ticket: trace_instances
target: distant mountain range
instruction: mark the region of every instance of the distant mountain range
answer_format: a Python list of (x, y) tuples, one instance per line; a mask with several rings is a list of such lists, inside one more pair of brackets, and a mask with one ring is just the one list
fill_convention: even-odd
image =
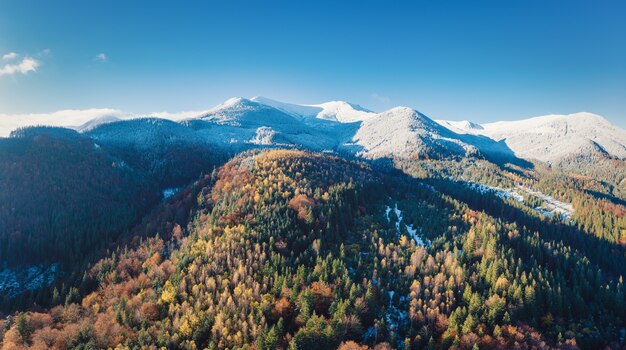
[(133, 139), (133, 143), (138, 144), (156, 129), (165, 138), (180, 138), (180, 142), (226, 147), (235, 151), (258, 146), (284, 146), (349, 153), (372, 159), (383, 157), (407, 157), (430, 158), (476, 156), (498, 161), (515, 162), (521, 160), (536, 160), (552, 164), (564, 161), (589, 162), (599, 158), (626, 159), (626, 131), (609, 123), (606, 119), (592, 113), (579, 113), (568, 115), (550, 115), (521, 120), (479, 124), (468, 121), (433, 120), (412, 108), (397, 107), (378, 114), (357, 105), (342, 101), (334, 101), (312, 105), (291, 104), (262, 97), (232, 98), (219, 105), (192, 118), (185, 118), (170, 122), (150, 123), (151, 127), (145, 130), (137, 123), (121, 119), (119, 115), (106, 115), (85, 121), (82, 125), (65, 125), (96, 138), (114, 138)]

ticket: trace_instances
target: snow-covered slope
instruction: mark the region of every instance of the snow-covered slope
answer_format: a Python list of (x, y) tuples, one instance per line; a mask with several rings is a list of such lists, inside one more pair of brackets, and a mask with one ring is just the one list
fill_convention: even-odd
[(251, 101), (270, 106), (293, 116), (300, 117), (315, 117), (324, 110), (321, 107), (308, 105), (302, 105), (282, 102), (260, 96), (258, 96), (251, 98)]
[(179, 123), (165, 119), (151, 118), (140, 118), (102, 124), (84, 133), (93, 139), (97, 142), (104, 142), (115, 145), (124, 146), (131, 146), (141, 149), (149, 149), (158, 147), (164, 144), (179, 142), (190, 144), (202, 142), (193, 131), (193, 130)]
[(337, 123), (330, 123), (312, 118), (306, 118), (269, 105), (248, 99), (238, 97), (230, 99), (212, 109), (197, 119), (209, 123), (209, 127), (198, 127), (198, 123), (184, 122), (188, 125), (194, 125), (198, 130), (200, 137), (215, 143), (242, 144), (272, 146), (300, 146), (315, 150), (334, 149), (346, 128)]
[(311, 118), (311, 117), (344, 123), (349, 123), (363, 121), (373, 117), (377, 114), (360, 106), (343, 101), (332, 101), (319, 104), (305, 105), (293, 104), (276, 101), (268, 98), (258, 96), (251, 99), (253, 101), (270, 106), (289, 114), (296, 116)]
[(462, 133), (487, 136), (497, 142), (503, 143), (514, 152), (516, 156), (526, 159), (534, 159), (546, 162), (556, 162), (572, 157), (581, 160), (590, 160), (596, 157), (604, 155), (621, 159), (626, 159), (626, 131), (613, 125), (600, 116), (585, 112), (566, 115), (549, 115), (516, 121), (506, 121), (484, 124), (479, 127), (470, 126), (460, 122), (437, 121), (442, 125), (454, 131)]
[(226, 125), (247, 127), (269, 125), (297, 125), (301, 122), (290, 115), (270, 106), (266, 105), (245, 98), (237, 97), (230, 99), (210, 110), (204, 115), (200, 116), (200, 119), (220, 124)]
[(355, 122), (369, 120), (376, 116), (377, 114), (358, 105), (351, 104), (344, 101), (332, 101), (316, 105), (311, 105), (322, 108), (321, 112), (317, 114), (317, 118), (336, 121), (343, 123)]
[(363, 148), (357, 153), (368, 158), (393, 157), (425, 157), (438, 158), (443, 156), (456, 155), (462, 156), (478, 152), (476, 147), (461, 140), (457, 134), (443, 127), (424, 115), (410, 108), (404, 107), (396, 107), (363, 122), (353, 138), (353, 143)]
[(436, 122), (445, 127), (457, 133), (466, 133), (470, 132), (479, 133), (478, 130), (482, 130), (483, 128), (481, 125), (467, 120), (459, 121), (436, 120)]

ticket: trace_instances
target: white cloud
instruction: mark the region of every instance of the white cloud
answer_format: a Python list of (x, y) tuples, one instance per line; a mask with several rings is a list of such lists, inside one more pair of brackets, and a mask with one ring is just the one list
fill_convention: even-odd
[(14, 52), (10, 52), (8, 53), (3, 55), (2, 58), (4, 60), (12, 60), (18, 57), (18, 54)]
[(375, 92), (371, 94), (372, 99), (380, 103), (389, 104), (391, 101), (389, 97), (381, 95)]
[(95, 56), (95, 60), (98, 61), (103, 62), (107, 62), (108, 60), (108, 56), (104, 53), (100, 53)]
[(7, 64), (0, 68), (0, 76), (5, 75), (11, 75), (20, 73), (21, 74), (25, 74), (29, 72), (35, 72), (40, 65), (39, 61), (36, 60), (30, 57), (25, 57), (19, 63), (15, 64)]
[(73, 109), (64, 110), (48, 113), (8, 114), (0, 114), (0, 137), (5, 137), (9, 135), (12, 130), (22, 127), (42, 125), (74, 128), (78, 127), (95, 118), (108, 117), (115, 117), (119, 119), (131, 119), (143, 117), (152, 117), (177, 121), (190, 118), (197, 117), (206, 113), (208, 111), (186, 111), (175, 113), (163, 112), (147, 113), (143, 114), (126, 112), (118, 109), (106, 108), (93, 108), (81, 110)]
[(79, 126), (92, 119), (105, 116), (114, 116), (120, 118), (126, 117), (125, 113), (117, 109), (101, 108), (94, 108), (83, 110), (63, 110), (50, 113), (9, 114), (0, 114), (0, 137), (9, 135), (11, 131), (21, 127), (41, 125), (52, 126), (61, 126), (66, 127)]

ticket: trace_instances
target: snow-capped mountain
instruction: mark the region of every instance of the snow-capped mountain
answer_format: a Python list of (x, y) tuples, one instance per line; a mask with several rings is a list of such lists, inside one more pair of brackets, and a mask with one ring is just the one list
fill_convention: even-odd
[(363, 147), (358, 153), (363, 156), (370, 158), (391, 157), (398, 156), (402, 157), (423, 156), (434, 158), (451, 155), (463, 156), (478, 153), (478, 148), (462, 140), (459, 135), (443, 127), (419, 112), (407, 107), (396, 107), (363, 122), (353, 138), (354, 143)]
[(223, 136), (222, 143), (243, 143), (267, 146), (273, 145), (277, 146), (292, 145), (315, 149), (338, 150), (350, 152), (368, 158), (393, 157), (425, 157), (436, 158), (448, 156), (463, 156), (479, 153), (479, 149), (460, 135), (443, 127), (421, 113), (406, 107), (398, 107), (379, 114), (367, 111), (346, 102), (330, 102), (317, 105), (299, 105), (289, 104), (261, 97), (251, 99), (239, 98), (232, 98), (217, 106), (204, 115), (196, 119), (210, 123), (212, 127), (199, 131), (208, 139), (215, 139), (215, 135)]
[(375, 117), (377, 114), (358, 105), (351, 104), (344, 101), (332, 101), (316, 105), (312, 105), (323, 109), (321, 112), (317, 114), (317, 118), (341, 122), (342, 123), (346, 123), (363, 121), (371, 119)]
[(230, 99), (210, 110), (206, 114), (199, 117), (200, 119), (220, 124), (235, 126), (249, 127), (254, 126), (297, 125), (302, 123), (292, 116), (273, 107), (244, 98), (237, 97)]
[[(178, 121), (169, 114), (162, 118), (145, 118), (120, 112), (99, 115), (78, 126), (68, 126), (97, 140), (120, 141), (121, 145), (131, 143), (140, 148), (148, 148), (163, 142), (172, 142), (223, 147), (233, 152), (253, 147), (299, 147), (318, 151), (325, 150), (346, 152), (369, 158), (392, 157), (423, 157), (436, 158), (452, 156), (461, 157), (476, 155), (494, 161), (530, 164), (520, 159), (557, 163), (561, 161), (589, 163), (600, 157), (626, 159), (626, 131), (614, 126), (602, 117), (589, 113), (579, 113), (568, 115), (549, 115), (524, 120), (479, 124), (468, 121), (433, 120), (411, 108), (397, 107), (381, 113), (375, 113), (356, 105), (341, 100), (312, 105), (286, 103), (263, 97), (246, 98), (236, 97), (228, 100), (204, 112)], [(189, 116), (191, 112), (184, 112), (180, 116)], [(81, 120), (72, 114), (74, 120)]]
[(206, 127), (200, 127), (198, 131), (204, 139), (221, 143), (284, 146), (300, 146), (315, 150), (332, 149), (336, 147), (338, 140), (346, 128), (338, 123), (332, 123), (311, 118), (305, 118), (275, 107), (249, 99), (238, 97), (230, 99), (210, 110), (205, 114), (195, 119), (207, 122)]
[(585, 112), (566, 115), (547, 115), (523, 120), (494, 122), (480, 125), (466, 122), (437, 121), (442, 125), (458, 133), (486, 136), (499, 143), (503, 143), (520, 158), (537, 160), (554, 163), (567, 158), (576, 158), (581, 159), (605, 156), (622, 159), (626, 159), (626, 131), (613, 125), (600, 116)]

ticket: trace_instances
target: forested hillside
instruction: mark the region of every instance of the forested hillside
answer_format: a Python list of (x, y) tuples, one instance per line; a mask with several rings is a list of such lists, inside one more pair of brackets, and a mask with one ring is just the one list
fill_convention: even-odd
[[(0, 138), (0, 310), (10, 310), (33, 301), (42, 299), (47, 293), (45, 286), (61, 276), (82, 275), (84, 264), (106, 253), (106, 248), (142, 221), (145, 215), (159, 206), (161, 201), (203, 174), (209, 173), (224, 160), (225, 156), (206, 145), (197, 146), (171, 137), (172, 131), (167, 124), (155, 123), (155, 132), (146, 134), (141, 147), (131, 141), (136, 134), (129, 133), (126, 138), (109, 136), (116, 130), (92, 130), (100, 139), (65, 128), (35, 127), (15, 130), (9, 138)], [(151, 120), (141, 120), (136, 122), (149, 125)]]
[(228, 152), (205, 142), (199, 142), (197, 135), (193, 134), (192, 129), (175, 122), (161, 119), (144, 118), (101, 125), (85, 133), (85, 136), (92, 138), (97, 143), (107, 147), (111, 153), (127, 162), (129, 166), (136, 169), (144, 174), (160, 188), (184, 186), (204, 172), (209, 172), (217, 165), (226, 161)]
[(146, 178), (126, 165), (122, 159), (113, 157), (90, 139), (68, 129), (38, 128), (18, 131), (12, 138), (0, 138), (0, 234), (0, 264), (8, 263), (12, 265), (47, 262), (70, 262), (82, 257), (85, 251), (110, 240), (118, 233), (129, 228), (149, 207), (159, 200), (158, 189), (148, 183)]
[[(130, 348), (231, 349), (318, 349), (525, 348), (586, 348), (619, 347), (625, 326), (626, 292), (622, 277), (626, 271), (626, 252), (621, 243), (624, 206), (571, 185), (557, 186), (544, 174), (532, 174), (513, 168), (500, 168), (483, 161), (410, 161), (395, 165), (412, 175), (334, 157), (298, 151), (275, 150), (241, 154), (179, 195), (128, 241), (92, 266), (77, 287), (53, 292), (50, 309), (15, 313), (0, 328), (3, 348), (103, 348), (121, 346)], [(550, 206), (571, 199), (574, 203), (573, 215), (566, 216)], [(605, 214), (601, 222), (593, 221), (594, 209), (580, 210), (586, 205)]]

